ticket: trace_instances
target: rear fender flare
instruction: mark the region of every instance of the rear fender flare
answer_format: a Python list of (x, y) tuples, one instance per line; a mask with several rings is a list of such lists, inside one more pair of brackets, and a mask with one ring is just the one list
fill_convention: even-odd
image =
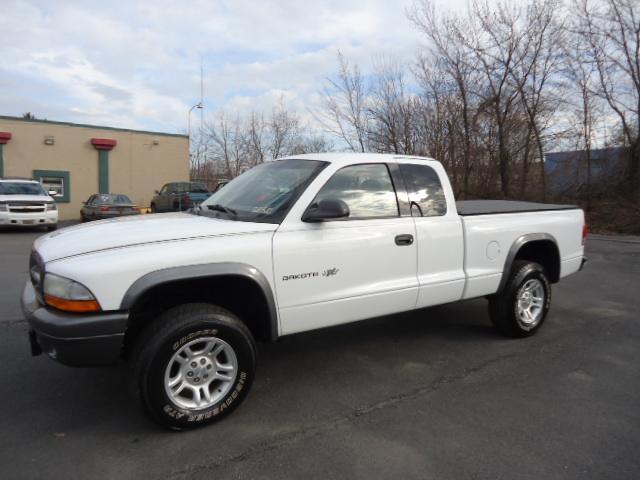
[(547, 233), (531, 233), (520, 236), (516, 239), (511, 246), (506, 257), (501, 279), (497, 292), (498, 293), (502, 292), (506, 286), (510, 275), (513, 263), (518, 253), (523, 246), (529, 243), (537, 241), (546, 240), (551, 241), (559, 252), (558, 244), (555, 237)]

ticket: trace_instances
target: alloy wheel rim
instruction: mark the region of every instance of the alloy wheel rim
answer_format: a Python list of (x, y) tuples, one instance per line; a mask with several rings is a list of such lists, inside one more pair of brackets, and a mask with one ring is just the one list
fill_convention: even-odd
[(238, 365), (237, 357), (232, 347), (225, 341), (216, 337), (203, 337), (188, 342), (175, 352), (169, 361), (165, 370), (164, 383), (166, 395), (179, 407), (191, 410), (201, 410), (210, 407), (226, 396), (232, 387), (237, 377)]
[(518, 319), (522, 326), (527, 329), (535, 327), (540, 321), (542, 317), (544, 308), (545, 296), (544, 286), (540, 280), (536, 279), (529, 279), (519, 290), (517, 296), (517, 306), (516, 308)]

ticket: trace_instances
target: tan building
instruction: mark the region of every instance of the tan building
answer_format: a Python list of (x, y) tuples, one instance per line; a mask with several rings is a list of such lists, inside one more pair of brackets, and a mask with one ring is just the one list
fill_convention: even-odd
[(159, 190), (167, 182), (189, 180), (188, 136), (184, 135), (95, 126), (43, 120), (34, 120), (0, 115), (0, 177), (18, 176), (40, 180), (47, 189), (58, 191), (56, 198), (59, 209), (60, 219), (78, 219), (82, 202), (94, 193), (116, 193), (127, 194), (139, 207), (148, 207), (155, 190)]

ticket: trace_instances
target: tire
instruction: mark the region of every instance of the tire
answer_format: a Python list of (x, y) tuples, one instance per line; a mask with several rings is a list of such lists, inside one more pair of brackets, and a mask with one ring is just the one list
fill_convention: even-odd
[(489, 300), (489, 315), (494, 326), (504, 335), (518, 338), (532, 335), (540, 329), (545, 319), (551, 304), (551, 287), (544, 268), (537, 263), (519, 260), (514, 262), (508, 282), (502, 292), (491, 296)]
[(57, 230), (58, 227), (57, 224), (52, 225), (48, 226), (45, 228), (49, 231), (53, 231)]
[(150, 209), (151, 213), (157, 213), (156, 205), (153, 202), (150, 206)]
[[(247, 396), (255, 376), (256, 350), (254, 339), (245, 324), (231, 312), (210, 304), (194, 303), (177, 306), (163, 313), (139, 334), (133, 347), (132, 356), (130, 385), (132, 392), (153, 420), (165, 427), (176, 430), (194, 428), (220, 420), (237, 408)], [(188, 348), (194, 355), (188, 357)], [(169, 391), (178, 392), (172, 396)], [(226, 379), (217, 378), (222, 374)]]

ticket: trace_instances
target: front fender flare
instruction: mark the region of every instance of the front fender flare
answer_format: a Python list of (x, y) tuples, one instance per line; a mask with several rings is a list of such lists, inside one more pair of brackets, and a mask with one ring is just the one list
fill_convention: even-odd
[(274, 296), (270, 285), (265, 275), (257, 269), (247, 264), (230, 262), (217, 263), (172, 267), (151, 272), (144, 275), (136, 280), (126, 291), (120, 306), (120, 310), (130, 310), (138, 299), (146, 292), (155, 286), (174, 281), (229, 275), (244, 277), (249, 279), (256, 283), (263, 293), (268, 307), (270, 341), (276, 341), (279, 335), (278, 315)]

